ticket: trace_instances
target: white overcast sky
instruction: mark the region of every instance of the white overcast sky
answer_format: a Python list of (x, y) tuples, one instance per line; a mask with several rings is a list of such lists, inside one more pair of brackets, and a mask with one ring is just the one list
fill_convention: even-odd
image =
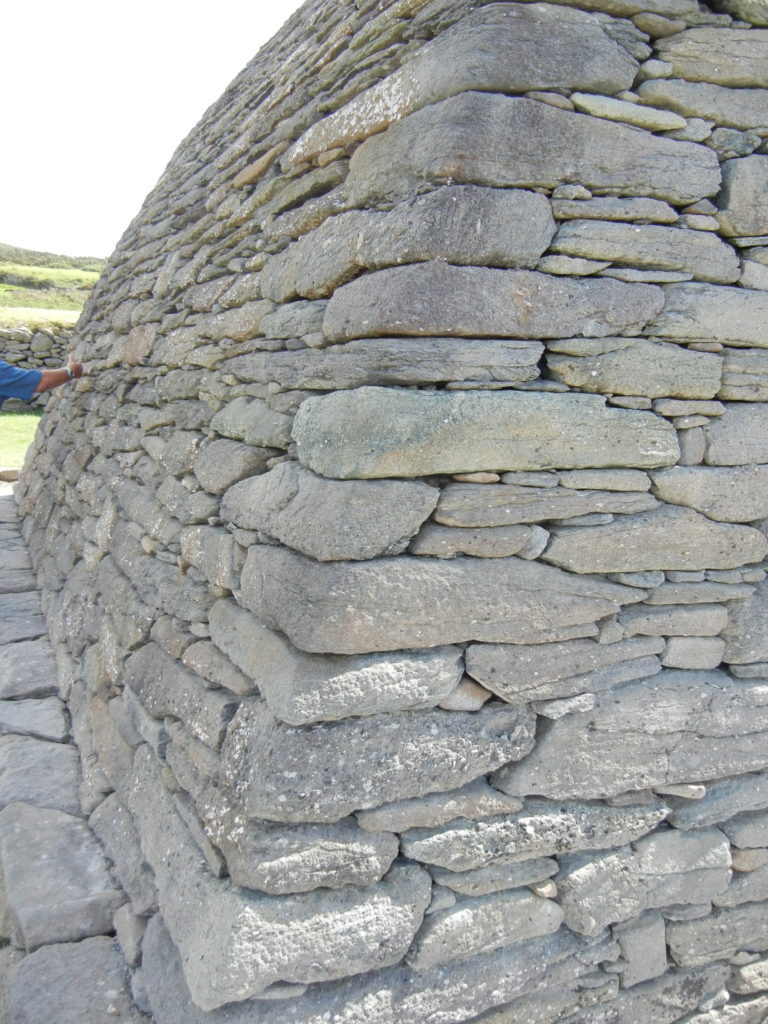
[(300, 5), (303, 0), (134, 0), (117, 4), (104, 0), (7, 0), (0, 21), (0, 93), (2, 100), (0, 132), (0, 243), (70, 255), (107, 256), (161, 174), (176, 147), (230, 82)]

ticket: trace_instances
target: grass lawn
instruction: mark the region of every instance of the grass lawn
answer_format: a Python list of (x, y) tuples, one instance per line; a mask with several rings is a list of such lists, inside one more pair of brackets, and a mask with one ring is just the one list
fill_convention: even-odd
[(22, 467), (26, 451), (33, 439), (42, 411), (29, 409), (22, 412), (0, 411), (0, 468), (7, 469), (18, 469)]
[(2, 305), (2, 298), (0, 298), (0, 326), (14, 327), (25, 326), (29, 327), (33, 330), (42, 327), (52, 329), (73, 327), (80, 316), (80, 310), (68, 310), (25, 307), (10, 307)]

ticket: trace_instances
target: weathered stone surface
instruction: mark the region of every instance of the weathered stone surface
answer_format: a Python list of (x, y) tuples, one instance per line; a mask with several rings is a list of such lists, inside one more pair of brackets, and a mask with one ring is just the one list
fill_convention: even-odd
[[(409, 946), (429, 901), (430, 879), (424, 870), (412, 865), (394, 867), (385, 880), (375, 886), (271, 898), (257, 895), (213, 878), (202, 862), (171, 802), (150, 756), (143, 747), (137, 756), (135, 768), (136, 783), (131, 794), (131, 810), (138, 820), (146, 856), (157, 877), (162, 915), (180, 953), (192, 999), (203, 1011), (258, 995), (275, 982), (308, 983), (364, 972), (399, 961)], [(322, 961), (316, 953), (322, 943)]]
[(737, 604), (730, 606), (728, 623), (723, 633), (726, 640), (726, 648), (723, 659), (726, 663), (740, 665), (768, 660), (768, 583), (757, 583), (754, 595)]
[(735, 873), (728, 887), (724, 891), (713, 898), (713, 902), (716, 906), (731, 907), (750, 902), (756, 902), (768, 900), (768, 866), (765, 865), (747, 873)]
[(448, 186), (398, 205), (389, 213), (350, 211), (325, 221), (316, 231), (307, 234), (270, 260), (262, 276), (262, 286), (269, 297), (282, 301), (298, 296), (315, 298), (331, 296), (335, 288), (364, 271), (429, 260), (445, 260), (453, 264), (533, 268), (553, 237), (556, 228), (547, 198), (525, 190), (504, 190), (463, 186)]
[(141, 1024), (145, 1019), (132, 1004), (124, 961), (112, 938), (99, 936), (72, 943), (57, 943), (38, 950), (14, 966), (10, 978), (8, 1010), (8, 1024), (100, 1024), (116, 1016), (124, 1024)]
[(729, 989), (739, 994), (747, 994), (768, 990), (768, 960), (762, 959), (750, 964), (734, 968), (729, 979)]
[(607, 260), (634, 267), (680, 271), (689, 273), (699, 280), (728, 284), (737, 280), (739, 275), (739, 260), (734, 250), (711, 232), (694, 231), (656, 225), (644, 225), (641, 231), (634, 225), (595, 220), (573, 220), (561, 225), (550, 246), (553, 252), (590, 259)]
[(672, 65), (674, 76), (697, 82), (705, 82), (737, 87), (768, 87), (768, 32), (760, 30), (732, 29), (725, 31), (715, 28), (703, 27), (690, 29), (677, 35), (659, 40), (657, 47), (659, 58)]
[(627, 635), (707, 637), (719, 634), (725, 627), (728, 616), (727, 608), (722, 605), (710, 604), (687, 606), (666, 606), (650, 608), (642, 607), (628, 610), (620, 615), (618, 620)]
[(351, 717), (433, 707), (453, 690), (462, 675), (461, 651), (454, 647), (438, 647), (424, 651), (395, 651), (385, 654), (365, 654), (349, 657), (307, 654), (297, 649), (246, 611), (227, 601), (220, 601), (212, 609), (210, 624), (213, 640), (254, 682), (276, 717), (292, 725), (302, 725)]
[(657, 506), (656, 498), (645, 492), (626, 492), (577, 490), (560, 487), (536, 487), (511, 484), (489, 485), (456, 483), (442, 488), (433, 518), (438, 522), (457, 527), (497, 527), (522, 523), (532, 523), (555, 519), (562, 520), (595, 512), (606, 513), (628, 513), (646, 511)]
[(559, 867), (557, 861), (551, 858), (537, 858), (515, 864), (495, 862), (480, 868), (458, 872), (432, 867), (430, 871), (437, 883), (463, 895), (478, 896), (509, 889), (513, 889), (542, 882), (557, 874)]
[[(365, 138), (419, 108), (468, 90), (507, 93), (561, 87), (613, 92), (630, 87), (637, 63), (601, 29), (600, 23), (579, 11), (559, 13), (549, 8), (531, 8), (524, 5), (495, 5), (470, 13), (461, 23), (422, 48), (413, 60), (309, 129), (294, 145), (282, 162), (288, 166), (303, 162), (329, 148)], [(559, 48), (559, 60), (553, 57), (554, 47)]]
[(250, 399), (244, 397), (234, 399), (215, 415), (211, 421), (211, 429), (226, 437), (245, 442), (250, 445), (277, 448), (286, 448), (290, 441), (292, 417), (275, 412), (262, 399)]
[(410, 553), (415, 555), (445, 557), (453, 557), (459, 554), (471, 555), (477, 557), (504, 557), (520, 553), (532, 540), (532, 530), (526, 526), (500, 526), (473, 528), (464, 528), (445, 526), (432, 522), (426, 522), (409, 546)]
[(691, 82), (680, 79), (655, 79), (643, 82), (637, 90), (641, 101), (656, 107), (664, 107), (690, 118), (702, 118), (713, 123), (740, 129), (748, 129), (765, 123), (768, 118), (766, 114), (766, 92), (761, 89), (750, 89), (746, 88), (732, 89), (704, 82)]
[(630, 572), (660, 569), (670, 570), (721, 569), (734, 568), (764, 559), (768, 547), (762, 533), (750, 527), (717, 524), (690, 509), (665, 507), (654, 511), (623, 517), (620, 521), (601, 526), (579, 528), (573, 527), (553, 538), (542, 557), (546, 561), (578, 573)]
[[(609, 194), (654, 197), (676, 203), (689, 203), (717, 192), (720, 177), (715, 155), (704, 147), (650, 135), (631, 127), (566, 111), (534, 100), (467, 92), (420, 110), (363, 143), (353, 154), (347, 186), (351, 201), (358, 206), (376, 199), (401, 198), (429, 182), (440, 184), (447, 181), (500, 186), (555, 186), (574, 180)], [(612, 155), (609, 164), (600, 156), (608, 151)]]
[(347, 886), (364, 886), (382, 880), (398, 853), (398, 838), (389, 832), (365, 832), (356, 825), (353, 819), (344, 819), (334, 824), (285, 826), (264, 822), (249, 822), (243, 817), (234, 814), (215, 831), (215, 840), (225, 856), (230, 876), (237, 884), (274, 895), (306, 892), (319, 888), (338, 889)]
[(768, 403), (751, 403), (739, 405), (729, 405), (723, 415), (704, 428), (707, 442), (706, 461), (709, 465), (724, 466), (760, 465), (768, 463), (768, 434), (765, 429), (768, 422)]
[(538, 643), (594, 634), (594, 621), (618, 611), (621, 604), (637, 602), (643, 595), (635, 589), (580, 577), (514, 557), (485, 563), (471, 558), (428, 560), (414, 556), (363, 563), (315, 563), (283, 548), (251, 547), (242, 576), (242, 603), (267, 625), (286, 634), (293, 644), (307, 652), (351, 654), (440, 645), (475, 639), (493, 642)]
[(574, 92), (570, 98), (576, 109), (594, 116), (629, 124), (652, 131), (665, 131), (684, 128), (686, 124), (685, 118), (665, 110), (643, 108), (639, 105), (610, 97)]
[(133, 911), (139, 915), (148, 915), (157, 910), (157, 904), (153, 873), (144, 860), (137, 830), (132, 818), (115, 794), (110, 794), (90, 815), (89, 824), (103, 845), (122, 888), (130, 899)]
[(0, 661), (0, 699), (6, 700), (20, 698), (43, 698), (56, 695), (58, 690), (55, 661), (50, 643), (47, 637), (35, 640), (22, 640), (5, 646)]
[[(534, 717), (524, 709), (492, 708), (473, 713), (430, 711), (417, 715), (405, 713), (327, 724), (304, 731), (278, 724), (264, 706), (243, 705), (232, 722), (222, 754), (224, 777), (237, 794), (248, 816), (287, 822), (334, 822), (355, 810), (375, 807), (393, 799), (400, 800), (455, 788), (511, 760), (517, 760), (530, 750), (533, 740)], [(384, 749), (391, 752), (385, 759), (381, 756)]]
[(576, 218), (594, 219), (609, 221), (645, 221), (667, 223), (675, 223), (678, 219), (678, 212), (667, 203), (649, 198), (627, 198), (599, 197), (587, 199), (575, 199), (557, 198), (553, 196), (551, 203), (554, 216), (559, 220), (570, 220)]
[(768, 777), (764, 774), (755, 774), (747, 773), (732, 779), (716, 780), (708, 784), (706, 792), (702, 799), (696, 801), (669, 799), (673, 809), (667, 820), (678, 829), (694, 829), (703, 828), (720, 823), (742, 811), (749, 811), (768, 807)]
[(596, 470), (577, 470), (565, 471), (558, 474), (558, 478), (561, 485), (567, 488), (593, 490), (601, 489), (619, 491), (648, 491), (652, 485), (649, 475), (639, 470), (625, 469), (598, 469)]
[(466, 653), (466, 672), (509, 703), (524, 703), (533, 699), (558, 699), (587, 691), (594, 692), (634, 679), (653, 675), (662, 668), (656, 656), (663, 650), (663, 642), (654, 637), (639, 637), (610, 644), (601, 644), (588, 638), (544, 645), (506, 644), (469, 644)]
[(369, 338), (319, 350), (311, 349), (270, 353), (254, 353), (231, 360), (228, 365), (232, 372), (246, 380), (279, 383), (282, 387), (321, 390), (337, 390), (368, 385), (405, 385), (454, 381), (521, 382), (535, 379), (538, 374), (538, 362), (543, 348), (540, 342), (503, 339), (414, 338)]
[(297, 414), (294, 430), (300, 462), (322, 475), (344, 478), (406, 476), (496, 470), (603, 467), (624, 464), (646, 467), (674, 464), (679, 456), (676, 434), (671, 425), (652, 414), (606, 407), (603, 397), (539, 392), (467, 393), (396, 391), (380, 388), (365, 388), (306, 400)]
[(184, 722), (197, 738), (216, 749), (221, 744), (227, 725), (237, 709), (237, 702), (232, 695), (219, 691), (206, 689), (199, 678), (184, 668), (156, 643), (151, 642), (129, 657), (125, 667), (125, 682), (153, 717), (173, 716)]
[(488, 952), (518, 942), (552, 933), (559, 928), (564, 915), (560, 906), (551, 900), (543, 899), (529, 892), (501, 892), (479, 897), (460, 900), (452, 908), (430, 915), (422, 926), (407, 957), (407, 962), (417, 970), (427, 970), (443, 964)]
[[(513, 795), (533, 793), (555, 799), (593, 799), (670, 783), (716, 779), (767, 766), (766, 731), (768, 716), (765, 684), (732, 679), (724, 673), (665, 670), (649, 682), (633, 683), (599, 695), (586, 723), (578, 716), (566, 716), (553, 723), (521, 765), (511, 766), (495, 774), (494, 785)], [(568, 760), (561, 757), (564, 749), (569, 751)]]
[(221, 438), (212, 442), (200, 451), (195, 458), (193, 465), (194, 472), (201, 485), (208, 491), (215, 494), (221, 494), (238, 481), (263, 471), (269, 458), (273, 457), (276, 453), (274, 449), (262, 448), (225, 438)]
[(267, 474), (240, 482), (228, 490), (222, 502), (221, 518), (242, 528), (259, 531), (278, 539), (288, 546), (320, 561), (370, 558), (401, 553), (436, 505), (440, 491), (421, 482), (397, 481), (347, 481), (327, 480), (292, 462), (279, 464)]
[(646, 910), (671, 904), (699, 902), (715, 898), (724, 892), (730, 878), (730, 854), (728, 841), (718, 829), (684, 833), (672, 830), (639, 839), (632, 845), (603, 853), (568, 855), (562, 858), (558, 882), (559, 899), (565, 911), (565, 923), (573, 930), (586, 935), (596, 935), (608, 924), (634, 917)]
[(502, 793), (490, 786), (483, 779), (478, 779), (456, 790), (385, 804), (372, 810), (362, 811), (357, 814), (357, 820), (362, 828), (369, 831), (382, 831), (401, 832), (415, 827), (430, 828), (437, 827), (456, 818), (463, 818), (474, 820), (514, 812), (521, 809), (521, 802)]
[(674, 636), (669, 639), (664, 653), (661, 659), (662, 665), (669, 668), (692, 669), (702, 669), (707, 670), (717, 668), (720, 664), (723, 658), (725, 647), (725, 641), (719, 637), (688, 637)]
[(744, 523), (764, 518), (768, 505), (768, 465), (751, 465), (743, 467), (726, 468), (704, 467), (672, 467), (652, 473), (654, 492), (664, 501), (691, 507), (716, 521)]
[(712, 398), (717, 394), (721, 383), (722, 363), (719, 355), (689, 350), (676, 345), (631, 338), (572, 339), (562, 342), (551, 342), (548, 347), (550, 352), (566, 354), (547, 355), (547, 366), (554, 378), (588, 392), (641, 395), (649, 397)]
[(627, 330), (637, 332), (662, 311), (663, 295), (654, 285), (629, 284), (604, 278), (557, 278), (534, 271), (451, 265), (435, 261), (380, 270), (339, 287), (329, 302), (323, 324), (324, 333), (332, 342), (383, 335), (423, 335), (488, 336), (543, 339), (583, 335), (601, 337)]
[(72, 814), (80, 814), (80, 802), (78, 792), (80, 780), (80, 760), (75, 747), (24, 736), (2, 736), (0, 740), (0, 807), (19, 800), (39, 807), (55, 809)]
[[(740, 159), (726, 160), (723, 165), (723, 187), (720, 195), (718, 219), (723, 234), (731, 236), (768, 234), (768, 156), (753, 155)], [(768, 55), (768, 32), (766, 32), (766, 52)], [(766, 56), (766, 76), (768, 79), (768, 56)], [(764, 120), (768, 122), (768, 114), (764, 114)]]
[(622, 987), (627, 988), (664, 974), (667, 969), (667, 957), (664, 920), (660, 914), (650, 910), (635, 919), (613, 926), (612, 931), (620, 946), (623, 959), (626, 963), (625, 969), (621, 971)]
[(242, 559), (236, 551), (234, 537), (220, 526), (205, 526), (197, 525), (187, 527), (180, 532), (179, 539), (181, 557), (185, 564), (195, 566), (208, 581), (215, 586), (229, 590), (237, 589), (239, 581), (239, 570)]
[(722, 829), (731, 841), (732, 845), (738, 848), (760, 848), (768, 845), (768, 811), (762, 810), (742, 812), (736, 815), (723, 824)]
[(32, 640), (45, 636), (47, 632), (47, 627), (41, 611), (40, 598), (36, 591), (18, 593), (0, 593), (0, 644), (4, 645), (24, 641)]
[(241, 696), (252, 694), (256, 691), (256, 685), (209, 640), (201, 640), (184, 649), (181, 660), (184, 665), (216, 687), (224, 687)]
[(1, 701), (0, 706), (0, 734), (12, 734), (33, 736), (45, 740), (60, 742), (66, 739), (69, 729), (64, 712), (64, 706), (58, 698), (50, 698), (9, 701)]
[(90, 936), (111, 932), (113, 915), (126, 898), (111, 881), (103, 855), (95, 838), (85, 822), (61, 811), (14, 803), (6, 806), (0, 814), (0, 858), (7, 897), (13, 920), (16, 944), (31, 951), (42, 945), (78, 941)]
[(680, 966), (701, 966), (717, 959), (726, 959), (740, 950), (761, 952), (768, 949), (768, 919), (766, 903), (751, 903), (732, 908), (717, 909), (708, 917), (692, 921), (672, 922), (667, 924), (667, 940), (672, 958)]
[(413, 828), (402, 836), (402, 848), (405, 856), (454, 871), (467, 871), (493, 863), (510, 864), (572, 851), (603, 849), (633, 841), (651, 831), (664, 819), (669, 810), (660, 801), (644, 806), (616, 808), (600, 804), (556, 803), (527, 799), (523, 811), (473, 823), (460, 820), (432, 830)]
[(646, 329), (645, 333), (683, 341), (715, 341), (738, 347), (768, 347), (768, 295), (743, 288), (729, 288), (697, 283), (683, 283), (667, 287), (664, 310)]

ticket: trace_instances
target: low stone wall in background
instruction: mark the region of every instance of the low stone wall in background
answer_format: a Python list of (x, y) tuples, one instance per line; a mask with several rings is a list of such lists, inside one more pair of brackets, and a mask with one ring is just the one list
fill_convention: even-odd
[[(0, 358), (7, 362), (24, 369), (41, 369), (62, 367), (74, 343), (74, 331), (54, 331), (43, 328), (35, 330), (25, 326), (13, 327), (0, 327)], [(41, 394), (35, 398), (35, 404), (43, 404), (48, 399), (48, 394)], [(5, 408), (12, 408), (8, 403)]]
[(81, 804), (131, 902), (120, 918), (137, 1001), (160, 1024), (673, 1024), (758, 1024), (768, 1016), (768, 212), (768, 32), (760, 3), (728, 0), (716, 11), (689, 0), (587, 0), (556, 5), (455, 0), (312, 0), (241, 75), (185, 141), (111, 258), (77, 330), (76, 351), (91, 374), (53, 397), (17, 493), (82, 764)]

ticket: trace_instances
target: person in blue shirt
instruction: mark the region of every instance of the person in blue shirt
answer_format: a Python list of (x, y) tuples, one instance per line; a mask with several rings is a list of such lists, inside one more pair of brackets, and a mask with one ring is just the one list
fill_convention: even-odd
[(0, 408), (6, 399), (14, 397), (29, 402), (35, 394), (49, 390), (83, 375), (83, 364), (74, 361), (69, 356), (64, 367), (56, 369), (21, 369), (0, 359)]

